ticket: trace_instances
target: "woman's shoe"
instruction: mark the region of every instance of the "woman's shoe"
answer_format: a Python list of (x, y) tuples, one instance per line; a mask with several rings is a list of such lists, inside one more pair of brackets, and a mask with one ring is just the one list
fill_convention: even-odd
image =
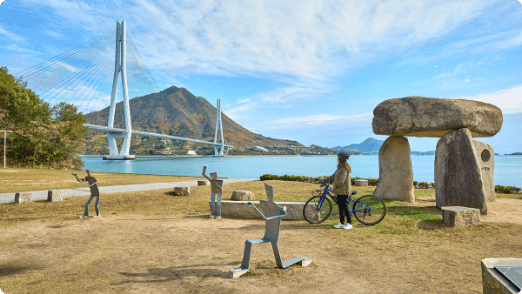
[(349, 223), (347, 223), (344, 227), (344, 229), (352, 229), (352, 225)]
[(340, 223), (336, 225), (335, 224), (334, 228), (344, 228), (345, 227), (344, 224)]

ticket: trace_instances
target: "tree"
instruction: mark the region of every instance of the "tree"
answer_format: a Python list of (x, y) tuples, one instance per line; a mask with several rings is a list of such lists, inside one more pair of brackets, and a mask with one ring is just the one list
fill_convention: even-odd
[(75, 106), (63, 102), (51, 108), (49, 104), (40, 99), (34, 92), (26, 88), (26, 83), (20, 79), (16, 79), (8, 73), (7, 67), (0, 67), (0, 129), (8, 129), (13, 130), (7, 156), (16, 163), (25, 166), (30, 165), (34, 167), (47, 167), (76, 168), (81, 167), (81, 160), (75, 156), (82, 145), (88, 132), (87, 128), (83, 126), (85, 119), (77, 110)]

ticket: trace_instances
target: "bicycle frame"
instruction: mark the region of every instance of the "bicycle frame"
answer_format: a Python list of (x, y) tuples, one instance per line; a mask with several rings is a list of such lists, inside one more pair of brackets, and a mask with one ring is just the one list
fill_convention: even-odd
[[(355, 212), (364, 212), (371, 213), (371, 207), (357, 201), (356, 199), (352, 198), (352, 194), (351, 196), (350, 194), (347, 200), (347, 205), (349, 212), (353, 214)], [(329, 189), (329, 185), (325, 183), (324, 182), (325, 187), (323, 191), (321, 199), (318, 204), (317, 208), (318, 212), (321, 209), (327, 194), (338, 206), (338, 201), (336, 195), (332, 195), (330, 192), (334, 193), (333, 192), (333, 190)], [(365, 209), (353, 210), (349, 209), (350, 202), (358, 203), (358, 204), (364, 208)]]

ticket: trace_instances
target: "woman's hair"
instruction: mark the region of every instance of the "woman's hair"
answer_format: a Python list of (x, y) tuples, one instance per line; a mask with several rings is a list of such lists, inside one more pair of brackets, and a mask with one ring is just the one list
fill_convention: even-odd
[(349, 172), (347, 173), (351, 173), (351, 167), (346, 160), (339, 160), (338, 168), (343, 167)]

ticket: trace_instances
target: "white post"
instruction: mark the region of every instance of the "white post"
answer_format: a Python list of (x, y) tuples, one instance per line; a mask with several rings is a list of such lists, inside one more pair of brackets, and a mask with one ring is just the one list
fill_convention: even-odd
[(6, 133), (9, 132), (11, 133), (13, 131), (7, 130), (0, 130), (0, 132), (4, 132), (4, 156), (3, 160), (4, 166), (2, 167), (6, 168)]

